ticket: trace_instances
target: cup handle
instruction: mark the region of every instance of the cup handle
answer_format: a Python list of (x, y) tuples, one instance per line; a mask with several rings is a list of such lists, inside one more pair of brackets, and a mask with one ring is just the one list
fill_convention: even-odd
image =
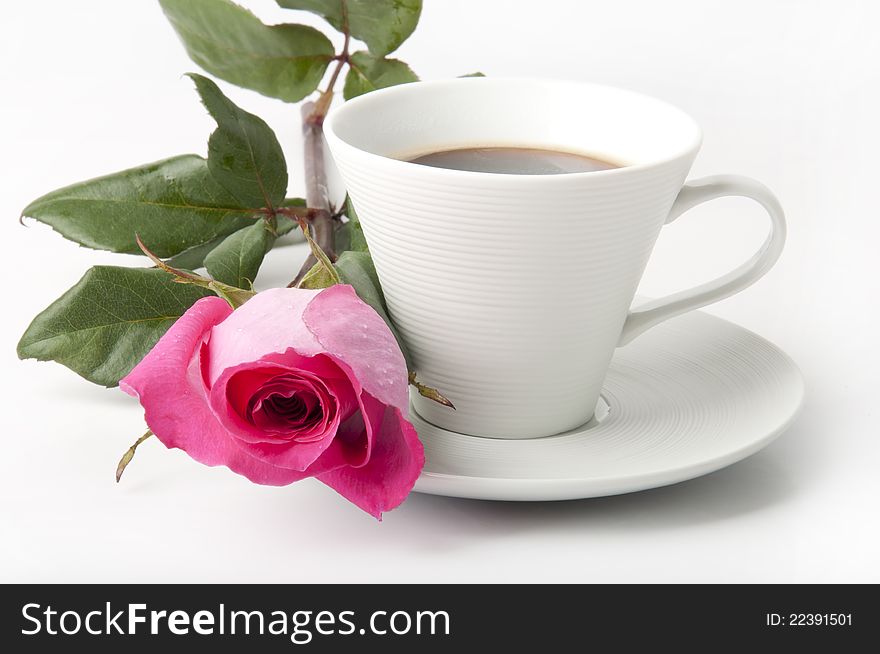
[(679, 193), (666, 220), (667, 225), (688, 210), (704, 202), (725, 196), (740, 196), (753, 199), (765, 208), (771, 221), (770, 233), (760, 249), (747, 261), (732, 271), (714, 280), (662, 298), (650, 301), (629, 312), (617, 346), (625, 345), (650, 328), (670, 318), (730, 296), (746, 288), (766, 274), (779, 258), (786, 238), (786, 225), (783, 210), (778, 200), (766, 186), (748, 177), (729, 175), (719, 175), (702, 178), (686, 184)]

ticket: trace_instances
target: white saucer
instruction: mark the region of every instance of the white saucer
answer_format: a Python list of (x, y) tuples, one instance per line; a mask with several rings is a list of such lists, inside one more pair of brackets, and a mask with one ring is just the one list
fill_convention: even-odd
[(750, 456), (774, 440), (794, 419), (804, 399), (804, 381), (797, 367), (787, 355), (766, 340), (734, 324), (701, 312), (693, 312), (658, 326), (616, 352), (604, 386), (603, 399), (591, 424), (555, 436), (528, 440), (509, 440), (474, 437), (440, 429), (411, 412), (411, 418), (425, 446), (427, 463), (414, 489), (419, 492), (466, 498), (529, 501), (576, 499), (627, 493), (671, 484), (710, 473)]

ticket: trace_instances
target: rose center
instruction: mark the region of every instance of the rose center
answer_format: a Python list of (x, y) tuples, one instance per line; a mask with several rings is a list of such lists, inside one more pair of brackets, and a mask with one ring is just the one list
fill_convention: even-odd
[(245, 416), (249, 422), (263, 431), (276, 434), (298, 442), (307, 442), (322, 437), (327, 420), (333, 413), (333, 402), (328, 398), (322, 398), (312, 384), (304, 380), (283, 376), (266, 383), (248, 401)]
[(296, 392), (289, 397), (281, 394), (272, 394), (262, 402), (262, 410), (265, 415), (280, 423), (284, 422), (292, 426), (299, 426), (320, 421), (322, 414), (322, 408), (314, 395)]

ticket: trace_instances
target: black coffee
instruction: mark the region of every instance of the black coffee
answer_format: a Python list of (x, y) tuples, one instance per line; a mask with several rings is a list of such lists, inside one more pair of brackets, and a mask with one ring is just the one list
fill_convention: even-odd
[(439, 151), (420, 156), (409, 161), (415, 163), (430, 166), (464, 171), (532, 175), (546, 175), (601, 171), (620, 167), (619, 165), (584, 155), (567, 152), (542, 149), (511, 147), (486, 147), (484, 148), (465, 148)]

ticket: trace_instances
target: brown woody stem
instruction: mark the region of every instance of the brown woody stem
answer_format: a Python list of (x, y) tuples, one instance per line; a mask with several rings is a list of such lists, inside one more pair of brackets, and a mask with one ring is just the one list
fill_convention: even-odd
[[(306, 196), (306, 203), (309, 209), (308, 217), (316, 243), (328, 256), (331, 260), (335, 261), (335, 226), (328, 191), (323, 145), (323, 124), (324, 114), (317, 105), (322, 104), (320, 98), (318, 103), (312, 102), (305, 103), (302, 107)], [(317, 259), (310, 254), (297, 275), (289, 286), (296, 286), (302, 278), (315, 264)]]
[[(323, 122), (333, 98), (334, 88), (342, 69), (349, 61), (350, 36), (348, 26), (347, 4), (343, 1), (343, 30), (345, 34), (342, 52), (336, 57), (337, 63), (326, 88), (315, 102), (306, 102), (301, 109), (303, 134), (306, 193), (306, 203), (309, 208), (308, 218), (316, 244), (323, 250), (331, 261), (336, 261), (335, 244), (335, 224), (333, 208), (330, 202), (324, 158), (323, 141)], [(310, 254), (294, 279), (288, 286), (294, 288), (317, 262), (316, 258)]]
[(274, 214), (284, 216), (296, 220), (303, 218), (307, 218), (311, 215), (311, 211), (309, 208), (296, 206), (297, 207), (282, 207), (274, 209)]

